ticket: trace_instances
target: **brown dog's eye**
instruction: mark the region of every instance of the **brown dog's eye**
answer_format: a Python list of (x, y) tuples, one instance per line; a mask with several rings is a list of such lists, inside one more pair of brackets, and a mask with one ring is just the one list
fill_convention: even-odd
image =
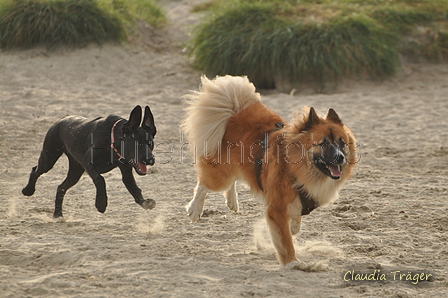
[(324, 138), (318, 145), (323, 148), (329, 145), (329, 142), (327, 138)]
[(323, 148), (329, 145), (330, 143), (328, 139), (326, 138), (324, 138), (321, 143), (317, 144)]

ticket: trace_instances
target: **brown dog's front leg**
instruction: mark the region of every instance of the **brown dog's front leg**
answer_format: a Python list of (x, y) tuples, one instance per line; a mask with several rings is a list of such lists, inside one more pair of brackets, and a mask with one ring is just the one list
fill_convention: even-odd
[(275, 209), (269, 206), (266, 213), (266, 220), (269, 227), (270, 232), (272, 241), (275, 248), (277, 252), (278, 259), (281, 265), (285, 265), (294, 261), (297, 261), (290, 228), (289, 216), (287, 215), (286, 208), (279, 209)]

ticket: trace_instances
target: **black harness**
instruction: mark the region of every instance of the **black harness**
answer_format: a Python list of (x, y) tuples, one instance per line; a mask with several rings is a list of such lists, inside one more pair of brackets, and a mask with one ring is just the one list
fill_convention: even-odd
[(261, 174), (263, 162), (263, 158), (265, 154), (266, 150), (268, 146), (267, 142), (268, 142), (270, 132), (271, 133), (277, 131), (284, 127), (285, 124), (279, 121), (275, 123), (276, 128), (265, 135), (265, 138), (261, 141), (260, 142), (261, 149), (258, 154), (254, 161), (256, 179), (259, 187), (263, 192), (263, 189), (261, 179)]
[[(284, 123), (279, 121), (275, 123), (276, 129), (270, 131), (260, 143), (261, 149), (258, 154), (254, 161), (255, 173), (256, 179), (259, 187), (263, 192), (263, 188), (261, 180), (261, 175), (264, 155), (268, 146), (268, 142), (269, 134), (273, 132), (277, 131), (284, 127)], [(303, 185), (296, 188), (297, 193), (301, 201), (302, 207), (302, 215), (307, 215), (319, 206), (309, 195), (303, 188)]]
[(302, 207), (302, 215), (307, 215), (312, 212), (312, 211), (318, 207), (319, 207), (316, 201), (311, 198), (308, 193), (304, 190), (303, 189), (303, 185), (302, 185), (298, 187), (297, 186), (296, 190), (301, 201)]

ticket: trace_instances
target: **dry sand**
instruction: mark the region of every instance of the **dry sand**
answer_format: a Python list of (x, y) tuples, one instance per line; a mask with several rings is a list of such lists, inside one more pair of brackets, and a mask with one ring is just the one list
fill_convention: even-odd
[[(178, 124), (183, 115), (181, 96), (198, 86), (200, 73), (191, 69), (181, 47), (189, 27), (199, 17), (187, 12), (191, 2), (164, 1), (170, 23), (165, 33), (157, 37), (151, 29), (142, 27), (140, 39), (129, 45), (90, 46), (79, 50), (48, 52), (44, 49), (0, 53), (0, 297), (372, 297), (446, 297), (448, 293), (448, 216), (448, 65), (407, 64), (396, 78), (382, 82), (347, 82), (331, 94), (273, 93), (263, 96), (265, 104), (287, 118), (304, 105), (314, 106), (323, 113), (332, 106), (355, 134), (360, 144), (361, 160), (352, 179), (345, 186), (338, 201), (328, 207), (318, 209), (303, 219), (302, 230), (295, 238), (297, 253), (300, 259), (311, 264), (316, 272), (290, 271), (279, 267), (263, 221), (263, 206), (252, 198), (246, 186), (239, 184), (240, 212), (227, 211), (222, 194), (212, 193), (206, 202), (204, 218), (191, 225), (183, 207), (191, 198), (195, 182), (194, 168), (179, 133)], [(77, 114), (92, 118), (114, 113), (126, 117), (136, 104), (151, 106), (158, 130), (157, 163), (148, 176), (136, 177), (145, 197), (157, 200), (157, 207), (149, 211), (138, 206), (122, 184), (119, 170), (105, 174), (110, 204), (105, 214), (98, 213), (94, 206), (95, 187), (87, 175), (66, 194), (64, 205), (65, 221), (57, 222), (52, 219), (55, 191), (67, 171), (66, 157), (62, 157), (53, 170), (40, 177), (34, 197), (24, 197), (20, 192), (27, 182), (31, 167), (36, 165), (44, 135), (53, 122), (66, 115)], [(384, 274), (385, 281), (352, 281), (351, 272)], [(414, 279), (417, 273), (432, 274), (428, 281), (405, 281), (408, 271)]]

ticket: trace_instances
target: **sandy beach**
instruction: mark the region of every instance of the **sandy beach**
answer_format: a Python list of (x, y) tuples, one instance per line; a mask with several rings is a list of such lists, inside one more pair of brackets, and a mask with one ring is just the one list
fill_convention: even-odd
[[(165, 1), (161, 4), (167, 12), (168, 26), (159, 32), (141, 25), (138, 35), (127, 45), (91, 45), (81, 49), (48, 51), (44, 48), (0, 53), (0, 297), (345, 297), (444, 297), (448, 291), (448, 64), (406, 63), (395, 78), (379, 82), (345, 80), (337, 89), (325, 94), (299, 90), (289, 93), (262, 91), (262, 101), (287, 120), (305, 105), (314, 107), (323, 114), (332, 106), (358, 139), (361, 159), (352, 178), (345, 186), (336, 202), (303, 218), (301, 232), (294, 237), (298, 258), (310, 265), (311, 272), (284, 269), (279, 266), (264, 223), (263, 206), (253, 198), (244, 184), (238, 184), (240, 211), (236, 213), (227, 209), (222, 193), (211, 193), (207, 199), (203, 218), (191, 225), (184, 207), (192, 197), (196, 177), (188, 147), (179, 131), (179, 123), (184, 115), (182, 96), (199, 87), (201, 73), (193, 69), (182, 47), (190, 28), (201, 16), (188, 11), (194, 1)], [(26, 185), (31, 168), (36, 165), (46, 131), (57, 120), (70, 114), (93, 118), (115, 114), (127, 117), (135, 105), (149, 105), (154, 113), (157, 129), (155, 154), (157, 162), (146, 176), (135, 176), (145, 198), (156, 199), (157, 207), (146, 211), (136, 204), (122, 183), (120, 171), (116, 169), (104, 175), (109, 197), (108, 210), (102, 215), (94, 206), (95, 188), (87, 174), (65, 195), (63, 220), (52, 219), (56, 188), (66, 176), (68, 160), (63, 155), (52, 170), (38, 180), (35, 194), (31, 197), (22, 196), (21, 189)]]

